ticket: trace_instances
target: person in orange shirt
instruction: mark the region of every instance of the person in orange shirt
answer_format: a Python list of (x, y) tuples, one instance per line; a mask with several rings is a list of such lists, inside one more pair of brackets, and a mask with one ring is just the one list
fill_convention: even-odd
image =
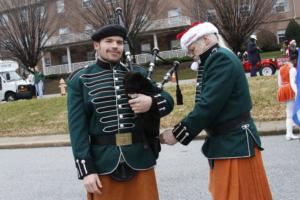
[(288, 140), (299, 139), (300, 137), (293, 134), (293, 124), (292, 115), (295, 101), (295, 97), (297, 94), (296, 78), (297, 70), (296, 70), (298, 55), (298, 51), (296, 51), (289, 55), (289, 59), (290, 61), (286, 63), (281, 67), (279, 72), (278, 75), (278, 84), (279, 88), (277, 94), (277, 101), (286, 103), (286, 139)]

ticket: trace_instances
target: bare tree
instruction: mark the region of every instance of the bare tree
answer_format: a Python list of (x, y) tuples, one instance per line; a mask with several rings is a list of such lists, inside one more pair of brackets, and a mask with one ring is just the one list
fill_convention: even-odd
[(271, 13), (273, 4), (273, 0), (212, 0), (208, 1), (198, 0), (190, 0), (190, 3), (188, 4), (192, 10), (193, 18), (196, 20), (207, 20), (212, 13), (207, 12), (215, 10), (215, 18), (213, 18), (213, 22), (219, 29), (221, 33), (224, 38), (235, 52), (239, 51), (243, 45), (252, 33), (259, 29), (260, 25), (266, 20), (267, 20)]
[(106, 0), (108, 1), (100, 0), (92, 0), (90, 4), (86, 6), (86, 10), (79, 12), (78, 9), (74, 9), (74, 14), (78, 17), (82, 17), (87, 23), (91, 25), (95, 28), (98, 28), (106, 24), (117, 23), (117, 17), (115, 11), (118, 7), (122, 8), (124, 19), (125, 26), (128, 31), (128, 36), (133, 45), (134, 42), (138, 34), (149, 26), (149, 21), (155, 14), (158, 8), (158, 4), (160, 0)]
[(41, 58), (41, 54), (48, 40), (54, 32), (55, 22), (53, 17), (50, 19), (49, 15), (47, 10), (48, 6), (46, 6), (47, 1), (37, 0), (0, 0), (0, 39), (0, 59), (9, 59), (14, 60), (20, 63), (20, 65), (29, 71), (33, 72), (35, 67)]

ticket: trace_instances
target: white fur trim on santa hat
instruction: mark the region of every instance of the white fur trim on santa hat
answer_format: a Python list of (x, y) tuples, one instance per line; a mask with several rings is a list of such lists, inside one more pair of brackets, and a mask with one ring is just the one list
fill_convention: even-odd
[(185, 33), (184, 33), (180, 41), (182, 49), (186, 50), (188, 46), (197, 40), (201, 37), (208, 34), (218, 33), (218, 29), (212, 24), (208, 22), (204, 22), (204, 23), (199, 24), (191, 28)]

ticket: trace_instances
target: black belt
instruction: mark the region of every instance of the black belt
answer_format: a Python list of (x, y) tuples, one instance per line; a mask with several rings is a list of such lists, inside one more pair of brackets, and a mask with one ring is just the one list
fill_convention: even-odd
[(143, 138), (142, 134), (134, 133), (117, 133), (119, 134), (107, 135), (103, 134), (97, 135), (90, 135), (91, 143), (93, 145), (110, 145), (121, 146), (130, 145), (136, 143), (140, 143), (144, 142), (144, 138)]
[(214, 127), (205, 129), (208, 135), (220, 134), (225, 133), (229, 131), (240, 127), (246, 123), (250, 123), (248, 122), (252, 119), (251, 118), (250, 112), (247, 112), (232, 120), (230, 120), (220, 125), (218, 125)]

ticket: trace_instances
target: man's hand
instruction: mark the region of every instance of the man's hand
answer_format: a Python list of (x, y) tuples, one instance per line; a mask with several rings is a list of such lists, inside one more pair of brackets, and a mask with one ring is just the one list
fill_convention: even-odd
[(135, 113), (143, 113), (149, 111), (150, 107), (151, 109), (152, 102), (152, 98), (143, 94), (138, 94), (136, 98), (132, 99), (129, 100), (129, 105), (130, 103), (131, 108), (134, 112)]
[(84, 185), (87, 191), (87, 192), (91, 193), (95, 193), (100, 195), (101, 193), (100, 188), (102, 188), (102, 185), (98, 175), (96, 174), (91, 174), (83, 178)]
[(172, 129), (168, 129), (164, 131), (159, 135), (161, 136), (159, 136), (161, 144), (164, 144), (173, 145), (177, 143), (177, 141), (172, 132)]

